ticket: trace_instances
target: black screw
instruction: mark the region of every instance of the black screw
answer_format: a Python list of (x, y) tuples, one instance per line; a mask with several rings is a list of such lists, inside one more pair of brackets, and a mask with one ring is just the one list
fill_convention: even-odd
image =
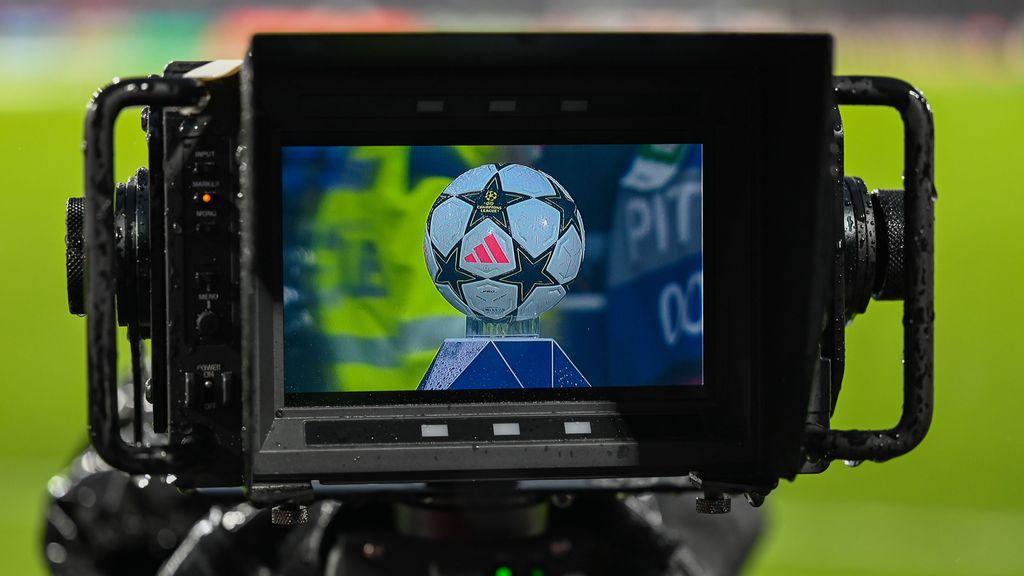
[(306, 507), (302, 505), (284, 504), (283, 505), (275, 506), (271, 509), (271, 520), (272, 524), (282, 526), (293, 526), (302, 524), (308, 521), (308, 511)]
[(705, 491), (703, 497), (696, 497), (696, 512), (702, 514), (724, 514), (731, 511), (731, 499), (726, 495), (715, 492)]

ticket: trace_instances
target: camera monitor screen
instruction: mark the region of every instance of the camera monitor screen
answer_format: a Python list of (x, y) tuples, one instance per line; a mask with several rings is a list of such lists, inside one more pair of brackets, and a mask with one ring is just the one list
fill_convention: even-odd
[[(472, 336), (480, 328), (520, 323), (554, 341), (582, 377), (576, 386), (611, 388), (702, 385), (703, 381), (703, 323), (702, 144), (610, 144), (459, 146), (285, 146), (281, 151), (282, 191), (284, 382), (289, 397), (306, 393), (432, 391), (423, 381), (446, 338), (467, 338), (467, 316)], [(512, 346), (491, 360), (508, 364), (517, 375), (545, 367), (519, 365)], [(550, 380), (512, 377), (513, 387), (550, 386)], [(463, 379), (461, 389), (474, 388), (474, 381)], [(480, 346), (460, 349), (483, 355)]]

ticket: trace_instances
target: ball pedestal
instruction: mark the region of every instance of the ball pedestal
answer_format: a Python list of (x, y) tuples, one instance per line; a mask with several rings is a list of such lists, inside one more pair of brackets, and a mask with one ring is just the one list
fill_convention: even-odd
[(554, 339), (540, 337), (539, 319), (508, 322), (490, 322), (467, 318), (467, 337), (446, 339), (419, 385), (419, 390), (480, 390), (590, 387), (589, 383)]

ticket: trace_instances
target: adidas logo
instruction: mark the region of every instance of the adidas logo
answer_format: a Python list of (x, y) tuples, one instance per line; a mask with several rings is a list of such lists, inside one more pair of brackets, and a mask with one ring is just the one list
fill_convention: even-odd
[(484, 242), (479, 244), (475, 247), (473, 252), (465, 257), (465, 261), (469, 263), (477, 263), (490, 264), (492, 263), (505, 264), (509, 263), (509, 260), (493, 233), (489, 233), (484, 239)]

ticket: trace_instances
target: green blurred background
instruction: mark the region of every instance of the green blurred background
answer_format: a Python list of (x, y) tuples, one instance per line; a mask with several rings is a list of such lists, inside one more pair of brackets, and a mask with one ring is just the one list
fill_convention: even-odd
[[(1015, 362), (1024, 351), (1024, 316), (1017, 302), (1024, 294), (1024, 262), (1015, 232), (1024, 206), (1024, 187), (1015, 172), (1024, 154), (1024, 29), (1020, 19), (991, 13), (849, 19), (838, 13), (804, 18), (790, 11), (721, 13), (653, 12), (657, 24), (633, 11), (602, 12), (589, 19), (556, 11), (508, 18), (394, 10), (107, 11), (61, 6), (54, 8), (0, 8), (0, 192), (0, 354), (5, 394), (0, 405), (0, 497), (6, 506), (0, 517), (0, 555), (4, 574), (30, 575), (44, 573), (40, 544), (47, 480), (84, 446), (85, 435), (85, 322), (66, 313), (62, 217), (66, 197), (81, 195), (81, 133), (85, 106), (91, 92), (114, 76), (154, 73), (168, 60), (240, 56), (248, 31), (300, 21), (334, 29), (425, 28), (531, 28), (536, 21), (549, 28), (792, 29), (830, 30), (837, 32), (837, 73), (897, 75), (910, 80), (926, 93), (936, 115), (936, 181), (939, 193), (936, 251), (936, 413), (930, 435), (917, 451), (884, 465), (866, 464), (853, 470), (837, 465), (825, 473), (784, 483), (767, 501), (768, 530), (747, 571), (759, 575), (850, 575), (855, 574), (1024, 575), (1024, 496), (1017, 486), (1024, 476), (1019, 427), (1024, 390)], [(840, 427), (892, 426), (899, 414), (901, 348), (900, 307), (889, 303), (874, 303), (848, 330), (848, 369), (836, 420)], [(898, 118), (891, 112), (849, 109), (844, 115), (847, 127), (847, 170), (876, 187), (900, 187), (902, 149)], [(118, 177), (123, 180), (145, 159), (136, 115), (125, 115), (119, 127)]]

